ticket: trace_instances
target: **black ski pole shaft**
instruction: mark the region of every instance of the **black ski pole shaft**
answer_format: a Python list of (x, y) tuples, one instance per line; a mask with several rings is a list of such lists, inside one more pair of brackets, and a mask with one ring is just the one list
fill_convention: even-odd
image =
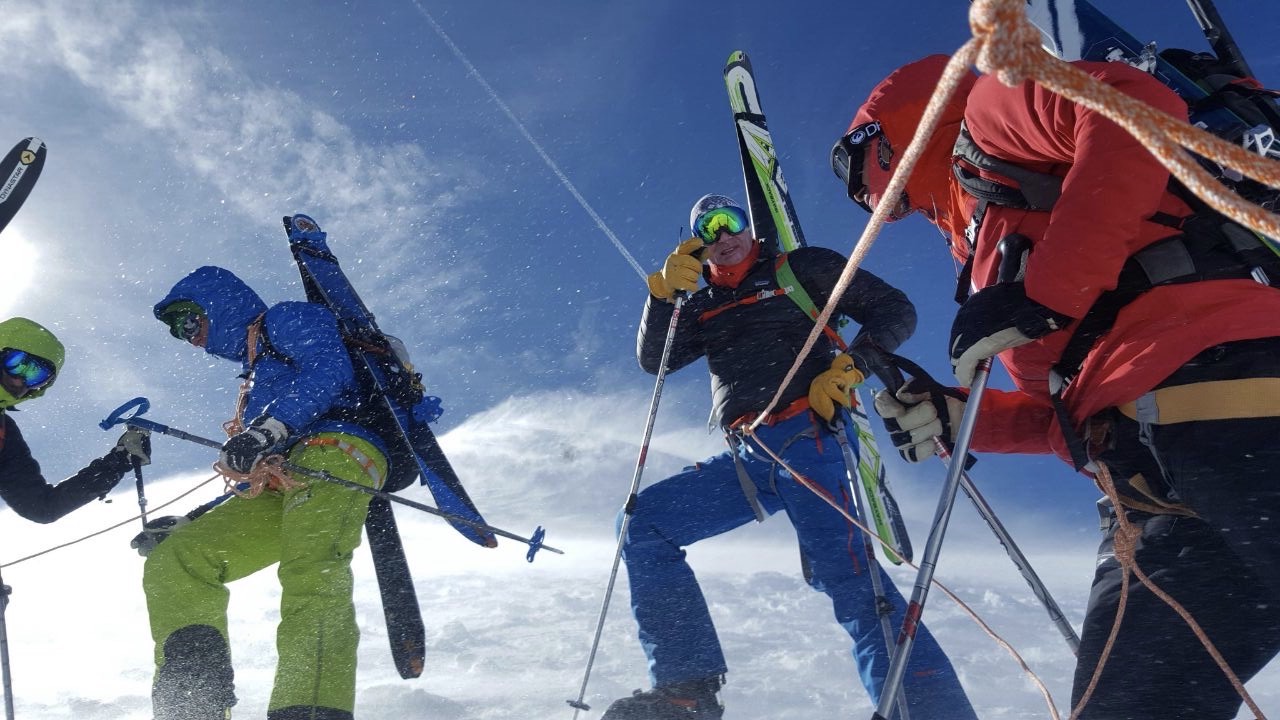
[[(894, 645), (894, 638), (891, 619), (892, 607), (885, 594), (881, 575), (881, 567), (876, 557), (875, 544), (867, 532), (860, 531), (869, 574), (871, 579), (877, 614), (881, 627), (887, 655), (892, 656)], [(834, 434), (841, 448), (849, 482), (852, 487), (854, 498), (859, 516), (865, 519), (866, 515), (863, 511), (867, 506), (861, 486), (858, 469), (858, 461), (855, 457), (846, 433), (850, 419), (846, 413)], [(899, 696), (897, 703), (898, 720), (910, 720), (905, 693)]]
[(6, 614), (11, 588), (3, 582), (4, 578), (0, 577), (0, 671), (3, 677), (3, 690), (6, 720), (14, 720), (15, 716), (14, 697), (13, 693)]
[(490, 532), (496, 535), (520, 542), (536, 549), (543, 549), (553, 553), (563, 555), (564, 551), (544, 544), (536, 532), (534, 538), (530, 539), (490, 525), (473, 521), (434, 507), (337, 477), (328, 472), (306, 468), (287, 462), (282, 465), (288, 471), (335, 484), (395, 503), (401, 504), (451, 521), (460, 522), (478, 530)]
[[(1068, 645), (1073, 655), (1078, 654), (1080, 641), (1079, 637), (1052, 595), (992, 508), (979, 491), (967, 473), (962, 468), (960, 479), (961, 487), (991, 530), (1031, 589), (1033, 593), (1045, 608), (1051, 620)], [(946, 462), (952, 461), (951, 451), (940, 438), (935, 437), (935, 449), (939, 458)]]
[(1187, 0), (1189, 6), (1210, 45), (1218, 59), (1228, 63), (1236, 73), (1244, 77), (1254, 77), (1253, 72), (1243, 55), (1212, 0)]
[(577, 718), (580, 711), (589, 711), (590, 707), (584, 700), (590, 676), (598, 649), (609, 605), (616, 581), (621, 560), (623, 545), (626, 538), (646, 460), (658, 408), (667, 372), (668, 359), (672, 348), (681, 312), (687, 296), (684, 292), (677, 292), (671, 318), (669, 322), (654, 388), (649, 407), (639, 453), (625, 505), (611, 570), (599, 613), (592, 643), (584, 672), (580, 690), (576, 699), (566, 701), (574, 710), (573, 719)]
[(144, 485), (141, 462), (138, 458), (132, 457), (131, 462), (135, 479), (135, 484), (138, 497), (138, 502), (143, 529), (146, 530), (147, 518), (146, 512), (147, 502)]
[[(546, 545), (542, 542), (543, 531), (539, 527), (532, 538), (526, 538), (487, 524), (476, 522), (461, 516), (379, 490), (337, 478), (329, 474), (286, 463), (286, 469), (320, 479), (330, 481), (391, 502), (405, 505), (451, 521), (463, 523), (471, 527), (524, 543), (530, 547), (529, 557), (531, 563), (534, 552), (543, 549), (558, 554), (565, 554), (562, 550)], [(98, 425), (106, 429), (120, 423), (148, 430), (216, 449), (221, 449), (222, 443), (161, 424), (139, 416), (150, 407), (145, 398), (135, 398), (119, 408)], [(124, 414), (135, 408), (139, 408), (132, 416)]]
[[(989, 527), (1035, 595), (1042, 603), (1051, 619), (1068, 644), (1073, 654), (1078, 654), (1079, 638), (1050, 592), (990, 505), (981, 494), (966, 470), (961, 473), (961, 488), (970, 499), (979, 514)], [(902, 373), (904, 369), (917, 381), (921, 381), (930, 387), (939, 388), (943, 387), (922, 368), (905, 358), (894, 355), (876, 355), (874, 372), (893, 393), (906, 384)], [(946, 464), (952, 457), (951, 449), (940, 437), (934, 437), (936, 455)]]

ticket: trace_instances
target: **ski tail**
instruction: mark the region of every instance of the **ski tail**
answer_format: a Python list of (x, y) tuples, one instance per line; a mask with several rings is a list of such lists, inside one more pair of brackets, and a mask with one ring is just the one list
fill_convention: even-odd
[(855, 389), (855, 407), (849, 412), (853, 419), (853, 428), (846, 424), (846, 432), (852, 440), (856, 439), (859, 447), (858, 472), (868, 506), (865, 513), (874, 524), (876, 532), (883, 541), (883, 553), (886, 559), (896, 565), (913, 560), (913, 551), (908, 532), (898, 504), (890, 486), (866, 410), (861, 390)]
[(16, 144), (0, 161), (0, 232), (8, 225), (28, 197), (42, 170), (47, 153), (47, 147), (39, 138), (28, 137)]
[(729, 57), (723, 72), (736, 128), (752, 225), (758, 239), (773, 242), (781, 251), (789, 251), (806, 244), (797, 218), (760, 102), (750, 61), (743, 51), (734, 51)]
[(417, 678), (422, 674), (425, 664), (425, 628), (409, 567), (390, 502), (383, 498), (375, 497), (370, 502), (365, 526), (381, 597), (392, 657), (398, 672), (403, 679)]

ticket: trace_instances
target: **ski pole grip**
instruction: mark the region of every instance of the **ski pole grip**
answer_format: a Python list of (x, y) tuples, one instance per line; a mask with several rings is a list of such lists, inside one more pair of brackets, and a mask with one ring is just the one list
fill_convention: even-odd
[(997, 247), (1001, 257), (997, 277), (997, 283), (1016, 282), (1021, 281), (1025, 275), (1026, 258), (1031, 249), (1031, 241), (1027, 236), (1017, 233), (1013, 233), (1001, 239)]
[[(115, 425), (128, 422), (128, 421), (146, 413), (149, 409), (149, 400), (144, 397), (137, 397), (125, 403), (109, 414), (107, 418), (100, 422), (99, 425), (103, 430), (108, 430)], [(132, 410), (136, 410), (132, 415), (125, 414)]]

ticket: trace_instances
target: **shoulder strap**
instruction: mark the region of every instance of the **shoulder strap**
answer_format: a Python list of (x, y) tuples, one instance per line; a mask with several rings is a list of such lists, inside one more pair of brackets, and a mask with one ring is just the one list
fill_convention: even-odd
[[(1033, 171), (994, 157), (977, 145), (962, 121), (959, 135), (953, 148), (953, 172), (958, 182), (967, 193), (982, 200), (1009, 207), (1042, 211), (1051, 209), (1060, 196), (1063, 178), (1052, 174)], [(965, 165), (1002, 176), (1014, 182), (1016, 186), (984, 177), (969, 170)]]
[(243, 375), (237, 398), (235, 414), (233, 418), (223, 423), (223, 427), (229, 436), (240, 433), (245, 429), (244, 414), (248, 401), (249, 393), (253, 384), (253, 367), (259, 355), (257, 348), (260, 335), (265, 341), (265, 335), (263, 331), (265, 312), (257, 317), (248, 327), (246, 333), (246, 353), (249, 370)]
[[(799, 281), (789, 263), (789, 253), (785, 253), (780, 256), (775, 268), (775, 276), (778, 286), (785, 290), (785, 294), (797, 304), (810, 318), (816, 322), (820, 314), (816, 305)], [(828, 325), (823, 328), (824, 333), (843, 351), (847, 349), (847, 345), (843, 339), (834, 329)]]

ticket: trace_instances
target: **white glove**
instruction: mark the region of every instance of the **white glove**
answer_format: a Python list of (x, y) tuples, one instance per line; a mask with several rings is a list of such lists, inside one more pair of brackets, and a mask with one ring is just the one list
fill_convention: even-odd
[(881, 417), (895, 447), (903, 458), (909, 462), (920, 462), (935, 454), (936, 448), (934, 437), (939, 438), (948, 446), (952, 444), (952, 432), (959, 425), (965, 409), (965, 401), (944, 393), (940, 389), (919, 391), (914, 389), (908, 384), (899, 389), (896, 396), (886, 389), (876, 393), (874, 400), (875, 409)]

